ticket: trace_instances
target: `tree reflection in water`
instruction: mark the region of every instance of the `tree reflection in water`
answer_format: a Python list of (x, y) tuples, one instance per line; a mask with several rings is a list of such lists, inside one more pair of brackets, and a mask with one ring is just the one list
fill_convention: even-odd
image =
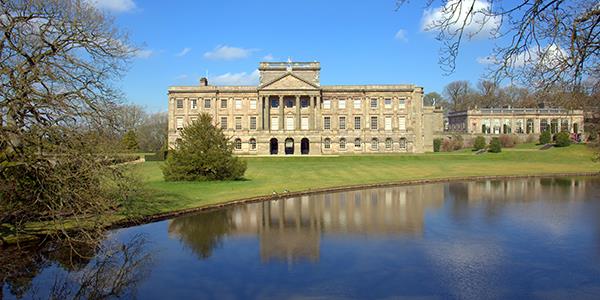
[[(56, 241), (49, 241), (38, 247), (3, 249), (0, 259), (0, 291), (3, 291), (6, 284), (10, 293), (17, 298), (58, 299), (102, 299), (118, 297), (130, 298), (135, 296), (136, 286), (148, 273), (151, 260), (151, 254), (147, 247), (147, 240), (141, 235), (137, 235), (126, 242), (106, 241), (102, 242), (102, 238), (98, 238), (96, 243), (72, 244), (66, 245)], [(33, 279), (45, 269), (53, 265), (59, 266), (54, 273), (51, 284), (43, 283), (35, 284)]]

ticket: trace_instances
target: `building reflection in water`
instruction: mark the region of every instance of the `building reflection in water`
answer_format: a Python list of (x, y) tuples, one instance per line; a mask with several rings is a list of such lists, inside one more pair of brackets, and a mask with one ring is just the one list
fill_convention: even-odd
[(254, 203), (216, 211), (181, 217), (171, 220), (169, 224), (169, 232), (170, 236), (181, 240), (203, 258), (209, 257), (213, 248), (218, 246), (223, 236), (257, 236), (259, 240), (261, 261), (266, 262), (277, 260), (291, 262), (302, 260), (317, 261), (319, 257), (320, 241), (323, 235), (343, 236), (347, 235), (419, 237), (423, 234), (425, 213), (429, 209), (437, 209), (443, 206), (445, 201), (449, 201), (452, 218), (464, 218), (470, 205), (483, 202), (492, 218), (504, 204), (513, 202), (534, 201), (577, 201), (584, 197), (585, 182), (574, 179), (538, 179), (493, 180), (432, 184), (369, 189), (321, 194)]

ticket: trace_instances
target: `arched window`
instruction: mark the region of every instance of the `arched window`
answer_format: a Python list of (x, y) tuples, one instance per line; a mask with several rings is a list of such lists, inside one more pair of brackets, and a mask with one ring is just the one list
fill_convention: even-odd
[(405, 149), (406, 147), (406, 139), (404, 138), (400, 138), (399, 142), (399, 146), (401, 149)]
[(361, 140), (360, 138), (356, 138), (354, 141), (354, 147), (357, 149), (361, 148)]
[(561, 122), (560, 127), (561, 125), (560, 131), (565, 132), (569, 132), (569, 120), (567, 119), (561, 119)]
[(339, 147), (341, 150), (345, 150), (346, 148), (346, 139), (344, 138), (340, 138), (339, 143)]
[(250, 150), (256, 150), (257, 145), (256, 143), (256, 139), (252, 138), (249, 141), (250, 146)]
[(385, 148), (388, 149), (392, 149), (393, 144), (393, 140), (390, 138), (386, 138), (385, 143)]
[(534, 133), (534, 120), (532, 119), (527, 119), (526, 124), (526, 133), (529, 134)]
[(234, 140), (234, 144), (235, 150), (241, 150), (242, 148), (242, 144), (241, 139), (238, 138)]
[(544, 132), (548, 130), (548, 123), (547, 119), (541, 119), (540, 122), (540, 132)]
[(551, 119), (551, 133), (556, 134), (554, 133), (558, 133), (559, 126), (558, 119)]
[(371, 141), (371, 149), (374, 150), (378, 150), (378, 140), (377, 138), (373, 138)]
[(324, 141), (324, 148), (326, 149), (330, 149), (331, 147), (331, 139), (329, 138), (325, 138)]

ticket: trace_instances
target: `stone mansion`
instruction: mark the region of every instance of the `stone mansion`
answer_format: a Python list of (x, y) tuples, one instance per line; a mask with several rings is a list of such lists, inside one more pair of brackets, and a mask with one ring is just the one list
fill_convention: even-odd
[(260, 77), (258, 86), (210, 86), (206, 78), (201, 78), (199, 86), (173, 86), (168, 89), (169, 109), (168, 139), (170, 147), (174, 147), (180, 137), (180, 130), (195, 120), (200, 113), (209, 113), (215, 122), (233, 142), (235, 154), (283, 155), (363, 153), (395, 153), (399, 152), (420, 153), (433, 150), (433, 136), (443, 130), (443, 114), (441, 109), (423, 105), (423, 88), (412, 85), (320, 85), (320, 62), (262, 62), (259, 66)]

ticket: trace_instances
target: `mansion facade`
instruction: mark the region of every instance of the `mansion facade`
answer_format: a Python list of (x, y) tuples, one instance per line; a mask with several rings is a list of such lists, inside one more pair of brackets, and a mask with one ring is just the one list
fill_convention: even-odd
[(201, 78), (199, 86), (173, 86), (168, 89), (169, 107), (169, 118), (168, 135), (170, 147), (174, 147), (180, 137), (180, 131), (197, 118), (200, 113), (211, 114), (214, 124), (223, 129), (225, 134), (232, 139), (235, 154), (250, 155), (280, 155), (364, 153), (395, 153), (399, 152), (420, 153), (433, 150), (433, 138), (435, 134), (443, 131), (443, 114), (441, 109), (423, 105), (423, 88), (412, 85), (342, 85), (320, 86), (320, 62), (262, 62), (259, 66), (260, 77), (258, 86), (209, 86), (207, 78)]

